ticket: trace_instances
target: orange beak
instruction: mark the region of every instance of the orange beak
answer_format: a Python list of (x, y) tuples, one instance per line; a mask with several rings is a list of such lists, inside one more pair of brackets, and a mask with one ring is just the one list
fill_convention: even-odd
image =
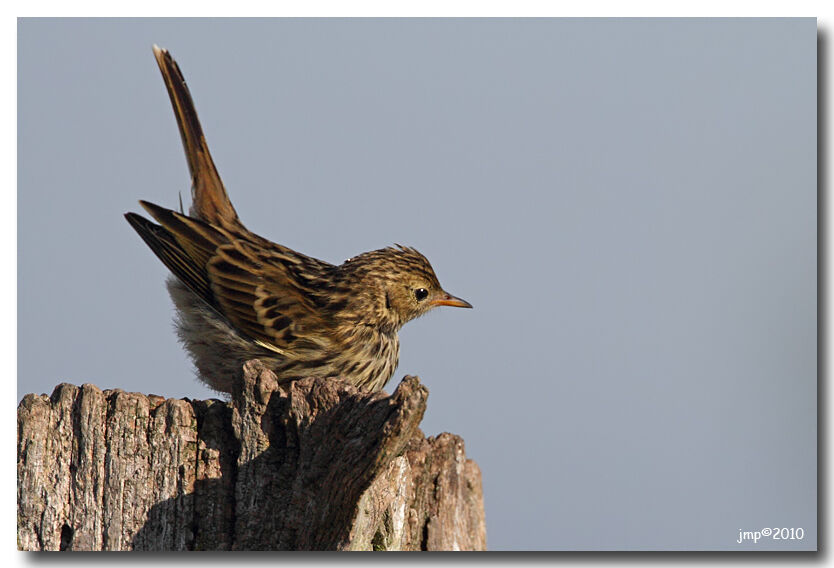
[(438, 296), (431, 300), (431, 306), (448, 306), (466, 308), (472, 308), (472, 305), (464, 300), (449, 294), (445, 292), (441, 292)]

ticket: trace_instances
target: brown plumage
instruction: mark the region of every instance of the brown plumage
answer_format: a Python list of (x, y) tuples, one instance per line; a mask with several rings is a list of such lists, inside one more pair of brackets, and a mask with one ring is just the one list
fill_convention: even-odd
[(472, 307), (466, 302), (444, 292), (428, 260), (415, 249), (399, 245), (361, 254), (338, 266), (307, 256), (249, 232), (240, 221), (215, 168), (189, 92), (179, 68), (168, 52), (153, 46), (176, 115), (192, 179), (192, 205), (188, 215), (140, 200), (157, 224), (135, 213), (125, 214), (128, 221), (173, 275), (167, 285), (178, 312), (178, 336), (189, 352), (203, 381), (216, 390), (230, 393), (245, 361), (258, 357), (275, 371), (280, 381), (309, 376), (341, 376), (364, 390), (380, 390), (396, 370), (399, 351), (398, 330), (407, 322), (438, 306)]

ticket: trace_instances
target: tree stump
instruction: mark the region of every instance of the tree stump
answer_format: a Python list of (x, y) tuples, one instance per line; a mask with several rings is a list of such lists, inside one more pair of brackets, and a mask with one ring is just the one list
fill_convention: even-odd
[(393, 393), (365, 393), (340, 380), (310, 378), (279, 385), (274, 374), (256, 360), (244, 366), (244, 378), (230, 403), (217, 400), (191, 401), (66, 384), (57, 386), (51, 397), (26, 394), (18, 408), (18, 548), (24, 550), (481, 550), (487, 547), (480, 473), (477, 465), (465, 457), (463, 439), (447, 433), (427, 439), (417, 427), (425, 411), (428, 392), (416, 377), (405, 377)]

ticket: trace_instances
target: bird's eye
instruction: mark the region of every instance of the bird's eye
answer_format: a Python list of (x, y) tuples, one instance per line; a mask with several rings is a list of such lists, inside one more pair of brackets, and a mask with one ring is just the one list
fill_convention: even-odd
[(428, 291), (424, 288), (417, 288), (414, 293), (417, 300), (421, 301), (428, 297)]

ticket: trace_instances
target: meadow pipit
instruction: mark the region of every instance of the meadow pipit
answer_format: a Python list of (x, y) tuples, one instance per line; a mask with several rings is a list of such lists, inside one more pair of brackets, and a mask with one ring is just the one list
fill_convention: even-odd
[(337, 266), (321, 261), (267, 240), (247, 230), (240, 221), (215, 168), (188, 89), (179, 68), (166, 49), (153, 48), (175, 112), (192, 179), (192, 203), (188, 215), (140, 200), (140, 204), (159, 224), (131, 212), (124, 216), (173, 275), (166, 284), (178, 311), (177, 326), (179, 338), (189, 352), (202, 380), (218, 391), (231, 392), (245, 361), (257, 358), (273, 369), (281, 382), (311, 376), (342, 377), (363, 390), (379, 391), (397, 368), (399, 352), (398, 330), (407, 322), (438, 306), (472, 307), (468, 302), (444, 292), (428, 260), (415, 249), (399, 245), (361, 254)]

